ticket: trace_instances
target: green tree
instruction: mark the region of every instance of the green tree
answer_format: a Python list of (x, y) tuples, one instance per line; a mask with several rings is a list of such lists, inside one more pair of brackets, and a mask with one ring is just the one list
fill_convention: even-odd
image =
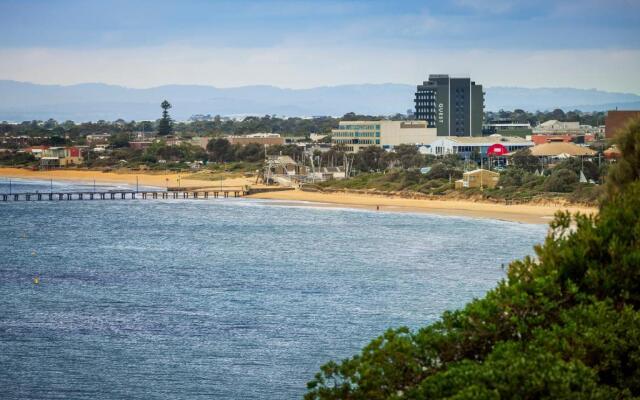
[(559, 168), (554, 168), (552, 174), (546, 179), (544, 187), (546, 191), (553, 192), (570, 192), (575, 189), (576, 184), (578, 183), (579, 179), (578, 175), (573, 171), (569, 169)]
[(158, 136), (164, 136), (171, 135), (173, 132), (173, 122), (169, 115), (168, 110), (172, 107), (170, 103), (165, 99), (161, 104), (161, 108), (163, 109), (162, 113), (162, 117), (158, 124)]
[(220, 162), (224, 162), (233, 161), (234, 156), (234, 152), (230, 143), (227, 139), (221, 138), (217, 138), (219, 139), (210, 140), (207, 145), (207, 150), (211, 161)]
[(622, 153), (622, 156), (610, 169), (607, 181), (607, 189), (610, 196), (614, 196), (619, 193), (630, 183), (640, 179), (640, 117), (630, 123), (627, 128), (628, 132), (626, 134), (622, 133), (614, 140)]
[(515, 152), (511, 157), (512, 162), (515, 167), (529, 172), (534, 172), (540, 168), (540, 162), (538, 157), (531, 155), (530, 149), (523, 149)]
[(115, 135), (114, 135), (109, 138), (109, 141), (110, 145), (116, 148), (129, 147), (129, 134), (127, 133), (119, 133)]

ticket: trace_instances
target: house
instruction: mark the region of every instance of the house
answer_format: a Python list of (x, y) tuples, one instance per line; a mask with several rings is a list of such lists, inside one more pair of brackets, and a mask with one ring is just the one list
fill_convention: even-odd
[(40, 158), (40, 163), (41, 167), (46, 169), (78, 165), (83, 164), (84, 160), (80, 149), (76, 147), (49, 147), (42, 152), (42, 156)]
[(44, 151), (48, 149), (50, 147), (45, 145), (40, 145), (42, 146), (32, 146), (25, 149), (25, 152), (32, 154), (36, 159), (40, 159), (43, 155)]
[(87, 144), (91, 145), (108, 143), (111, 136), (110, 134), (90, 134), (86, 136), (86, 138)]
[(455, 189), (468, 188), (495, 188), (499, 180), (500, 175), (499, 173), (483, 169), (475, 169), (477, 170), (470, 171), (463, 173), (463, 178), (455, 181)]

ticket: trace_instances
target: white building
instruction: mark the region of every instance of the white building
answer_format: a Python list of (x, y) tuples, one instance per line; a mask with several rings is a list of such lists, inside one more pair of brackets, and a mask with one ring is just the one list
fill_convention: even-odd
[(440, 137), (436, 139), (427, 147), (428, 153), (437, 156), (451, 154), (456, 154), (464, 158), (470, 157), (475, 154), (486, 156), (489, 148), (497, 144), (504, 146), (507, 152), (511, 152), (526, 148), (534, 147), (534, 143), (523, 138), (517, 137), (507, 137), (496, 134), (491, 136), (481, 137), (457, 137), (453, 136), (445, 137)]
[(542, 123), (533, 128), (533, 134), (546, 134), (569, 133), (581, 133), (581, 128), (579, 122), (567, 122), (555, 120), (550, 120)]
[(428, 128), (426, 121), (393, 121), (381, 120), (379, 121), (341, 121), (338, 128), (332, 130), (332, 145), (344, 145), (348, 152), (357, 152), (366, 147), (373, 146), (377, 146), (386, 149), (391, 149), (395, 146), (402, 144), (411, 144), (419, 146), (429, 144), (436, 139), (437, 128)]

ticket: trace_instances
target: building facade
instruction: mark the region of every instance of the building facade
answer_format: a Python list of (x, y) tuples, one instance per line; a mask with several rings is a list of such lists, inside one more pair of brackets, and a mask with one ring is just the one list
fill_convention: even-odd
[(605, 121), (605, 135), (608, 140), (615, 137), (618, 131), (624, 128), (632, 119), (636, 118), (640, 118), (640, 110), (634, 111), (623, 111), (613, 110), (608, 112)]
[(494, 135), (486, 137), (457, 137), (439, 138), (432, 142), (428, 149), (428, 154), (439, 156), (451, 154), (455, 154), (463, 158), (467, 158), (474, 159), (480, 157), (486, 158), (490, 148), (497, 144), (504, 146), (504, 149), (509, 153), (534, 146), (534, 142), (518, 137), (504, 137), (500, 135)]
[(415, 97), (415, 120), (426, 121), (429, 128), (437, 128), (437, 136), (481, 136), (484, 113), (484, 95), (482, 85), (478, 85), (469, 78), (452, 78), (447, 75), (430, 75), (428, 80), (417, 86)]
[(340, 121), (337, 129), (333, 129), (331, 141), (333, 145), (343, 145), (347, 152), (357, 152), (366, 147), (373, 146), (377, 146), (389, 150), (398, 145), (403, 144), (412, 144), (418, 146), (429, 144), (436, 139), (436, 128), (428, 128), (426, 121), (391, 121), (381, 120), (379, 121)]
[(225, 137), (232, 145), (235, 144), (243, 145), (252, 144), (257, 144), (269, 146), (274, 145), (285, 145), (285, 139), (278, 134), (274, 133), (253, 133), (255, 134), (231, 136)]

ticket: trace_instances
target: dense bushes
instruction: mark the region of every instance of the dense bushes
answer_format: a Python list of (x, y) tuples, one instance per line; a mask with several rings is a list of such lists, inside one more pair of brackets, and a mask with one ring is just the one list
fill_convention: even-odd
[(19, 166), (32, 164), (37, 161), (35, 157), (30, 153), (22, 152), (4, 152), (0, 154), (0, 165), (15, 166)]
[(545, 182), (545, 190), (549, 192), (571, 192), (575, 187), (579, 180), (579, 178), (576, 173), (569, 169), (556, 168), (548, 178)]
[(624, 158), (612, 170), (608, 186), (610, 196), (602, 203), (599, 215), (592, 217), (559, 213), (551, 224), (550, 233), (543, 245), (535, 247), (537, 258), (528, 257), (511, 263), (506, 278), (483, 298), (469, 303), (464, 309), (445, 313), (438, 322), (414, 332), (406, 328), (390, 329), (365, 347), (361, 353), (340, 363), (328, 362), (308, 385), (307, 399), (422, 399), (426, 398), (485, 399), (516, 398), (524, 399), (631, 398), (640, 396), (640, 229), (640, 151), (640, 126), (637, 126), (620, 140)]

